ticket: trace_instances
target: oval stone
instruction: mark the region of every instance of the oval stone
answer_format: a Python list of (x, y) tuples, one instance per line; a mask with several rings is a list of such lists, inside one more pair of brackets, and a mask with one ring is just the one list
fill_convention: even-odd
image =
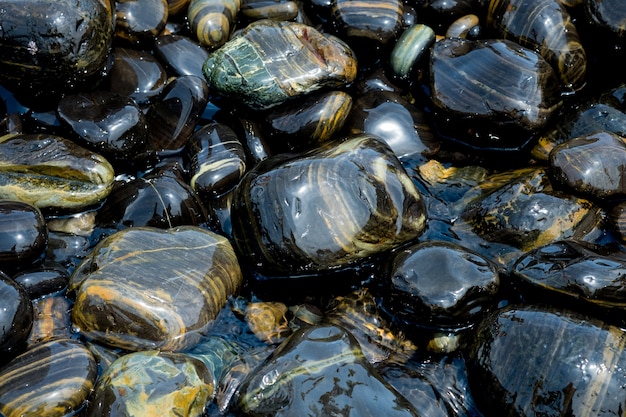
[(48, 231), (45, 220), (40, 210), (30, 204), (17, 201), (0, 201), (0, 269), (7, 271), (26, 266), (40, 257), (45, 252), (48, 242)]
[(267, 360), (245, 379), (240, 389), (238, 404), (241, 410), (248, 416), (340, 415), (345, 416), (375, 415), (380, 416), (418, 416), (417, 412), (409, 402), (384, 380), (367, 361), (353, 336), (340, 326), (328, 325), (306, 327), (297, 331), (272, 354)]
[(60, 120), (72, 130), (78, 142), (91, 149), (118, 163), (123, 166), (136, 157), (138, 153), (145, 150), (148, 134), (148, 127), (143, 113), (132, 98), (104, 90), (97, 90), (91, 92), (69, 95), (60, 100), (57, 109), (57, 114)]
[(23, 271), (14, 276), (13, 279), (22, 286), (33, 300), (41, 297), (60, 293), (66, 289), (69, 279), (69, 274), (64, 266), (53, 264), (48, 265), (44, 265), (40, 267)]
[(167, 76), (166, 71), (154, 55), (146, 51), (116, 47), (113, 51), (114, 59), (114, 63), (110, 73), (110, 78), (109, 88), (111, 92), (130, 97), (143, 109), (147, 108), (150, 104), (154, 102), (161, 93), (165, 86), (167, 81)]
[(33, 313), (33, 306), (27, 292), (17, 283), (5, 274), (0, 271), (0, 352), (2, 356), (0, 363), (4, 363), (8, 359), (16, 355), (23, 347), (28, 337), (33, 325), (34, 314)]
[(626, 163), (626, 146), (625, 139), (610, 132), (596, 132), (596, 133), (579, 137), (559, 145), (552, 150), (549, 156), (551, 172), (556, 181), (575, 192), (597, 199), (623, 199), (626, 195), (626, 174), (624, 170)]
[(69, 291), (75, 291), (76, 300), (72, 312), (72, 323), (86, 336), (102, 343), (132, 351), (157, 349), (168, 351), (189, 349), (197, 343), (225, 304), (228, 297), (236, 292), (242, 283), (242, 276), (236, 256), (228, 240), (210, 231), (193, 226), (184, 226), (179, 228), (164, 230), (147, 227), (130, 228), (116, 233), (101, 241), (76, 269), (71, 277)]
[(207, 222), (207, 212), (199, 198), (185, 181), (176, 169), (165, 169), (157, 169), (142, 177), (123, 183), (116, 184), (109, 196), (97, 214), (96, 221), (99, 227), (115, 229), (120, 230), (127, 227), (149, 226), (164, 229), (185, 225), (198, 226)]
[(68, 339), (62, 339), (39, 344), (14, 359), (0, 371), (0, 412), (7, 416), (63, 416), (72, 415), (83, 407), (94, 386), (97, 375), (97, 364), (91, 352), (83, 345), (76, 341)]
[(601, 209), (589, 201), (578, 197), (554, 190), (545, 169), (533, 169), (522, 174), (517, 179), (512, 179), (483, 197), (469, 203), (462, 212), (461, 217), (470, 224), (474, 232), (490, 242), (498, 242), (514, 246), (527, 251), (560, 239), (580, 239), (592, 231), (600, 221)]
[(43, 134), (16, 134), (0, 137), (0, 198), (26, 202), (39, 208), (76, 209), (99, 203), (106, 197), (112, 188), (114, 177), (114, 169), (104, 157), (79, 146), (68, 140), (58, 136)]
[(486, 416), (581, 416), (585, 415), (606, 416), (620, 415), (623, 411), (626, 394), (626, 358), (624, 351), (626, 344), (626, 333), (621, 329), (590, 318), (563, 310), (554, 311), (532, 306), (517, 307), (513, 306), (497, 312), (483, 321), (475, 334), (470, 351), (470, 358), (468, 362), (470, 386), (480, 408)]
[(99, 0), (60, 0), (52, 2), (45, 0), (28, 0), (24, 1), (2, 0), (0, 4), (0, 19), (2, 26), (0, 33), (0, 59), (3, 63), (0, 78), (4, 84), (12, 86), (16, 85), (31, 91), (36, 96), (44, 89), (59, 92), (67, 88), (74, 88), (97, 75), (105, 67), (112, 42), (114, 22), (112, 2)]
[(342, 87), (356, 78), (357, 64), (353, 52), (347, 45), (337, 38), (325, 35), (310, 26), (296, 22), (261, 20), (248, 25), (240, 34), (229, 41), (208, 57), (203, 67), (204, 74), (210, 86), (224, 96), (233, 97), (255, 109), (266, 109), (282, 103), (290, 98), (317, 90), (323, 87)]
[(195, 417), (202, 416), (205, 407), (214, 395), (213, 376), (199, 360), (181, 353), (150, 351), (143, 351), (122, 356), (110, 365), (99, 379), (94, 391), (86, 417), (125, 416)]
[(401, 29), (403, 10), (403, 2), (399, 0), (363, 0), (359, 1), (345, 0), (333, 0), (332, 5), (333, 20), (335, 25), (339, 28), (343, 37), (354, 38), (362, 42), (365, 40), (372, 40), (382, 44), (386, 44), (396, 38)]
[(482, 256), (458, 245), (446, 242), (431, 241), (410, 246), (394, 254), (389, 273), (389, 295), (383, 302), (387, 309), (395, 314), (405, 323), (423, 328), (446, 329), (460, 329), (473, 324), (479, 316), (495, 304), (495, 296), (499, 287), (499, 278), (497, 266)]
[(565, 91), (578, 91), (584, 86), (587, 63), (586, 53), (569, 10), (558, 0), (491, 0), (487, 8), (486, 25), (495, 32), (493, 36), (509, 39), (527, 48), (537, 51), (552, 65)]
[(260, 272), (268, 274), (288, 274), (332, 270), (351, 265), (371, 255), (382, 252), (419, 236), (425, 225), (425, 208), (420, 195), (397, 158), (386, 144), (372, 136), (364, 134), (346, 138), (342, 143), (334, 143), (299, 156), (276, 156), (268, 159), (244, 176), (233, 197), (232, 215), (233, 235), (237, 247)]
[(147, 114), (147, 118), (149, 134), (149, 144), (151, 149), (164, 154), (171, 154), (181, 151), (192, 134), (197, 123), (207, 105), (209, 92), (208, 87), (203, 78), (191, 75), (178, 76), (165, 87), (160, 98), (150, 109)]
[(432, 49), (430, 65), (430, 87), (435, 116), (435, 126), (444, 136), (464, 145), (481, 149), (516, 149), (525, 145), (533, 134), (539, 131), (547, 122), (552, 114), (561, 104), (560, 92), (555, 73), (548, 63), (537, 53), (510, 41), (495, 39), (479, 41), (455, 38), (437, 41)]
[(346, 122), (346, 130), (353, 134), (364, 133), (375, 135), (385, 141), (400, 160), (410, 157), (415, 158), (433, 154), (439, 149), (439, 143), (432, 132), (426, 118), (426, 114), (422, 110), (410, 103), (399, 94), (389, 91), (378, 91), (374, 90), (366, 93), (356, 98)]
[(612, 311), (615, 319), (621, 320), (621, 313), (626, 307), (626, 287), (624, 283), (626, 276), (626, 261), (620, 252), (608, 253), (592, 245), (574, 240), (563, 240), (546, 245), (528, 252), (517, 260), (511, 270), (512, 279), (528, 289), (529, 295), (545, 300), (549, 299), (552, 304), (562, 299), (561, 304), (571, 309), (588, 312), (590, 305), (600, 306)]

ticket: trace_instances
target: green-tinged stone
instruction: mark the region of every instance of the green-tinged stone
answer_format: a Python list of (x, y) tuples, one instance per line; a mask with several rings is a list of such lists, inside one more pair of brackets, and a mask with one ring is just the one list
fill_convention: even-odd
[(0, 371), (0, 413), (7, 417), (35, 416), (40, 417), (61, 417), (71, 415), (84, 405), (94, 386), (97, 375), (97, 364), (92, 354), (84, 345), (69, 339), (62, 339), (39, 344), (14, 359)]
[(435, 33), (433, 29), (426, 25), (420, 24), (416, 24), (406, 29), (395, 44), (390, 55), (390, 61), (391, 67), (395, 75), (399, 77), (406, 77), (410, 75), (411, 70), (417, 66), (421, 58), (435, 42)]
[(121, 357), (111, 364), (100, 378), (95, 388), (86, 417), (134, 417), (138, 416), (151, 417), (193, 417), (202, 415), (206, 406), (213, 398), (215, 391), (212, 375), (200, 361), (181, 353), (150, 351), (143, 351), (129, 354)]
[(237, 292), (242, 282), (242, 276), (236, 256), (228, 239), (209, 231), (192, 225), (165, 230), (150, 227), (132, 228), (115, 233), (99, 243), (75, 270), (70, 281), (69, 290), (74, 291), (76, 300), (72, 312), (72, 322), (86, 336), (102, 343), (134, 351), (157, 349), (169, 351), (189, 349), (197, 343), (225, 304), (227, 297)]
[(254, 109), (266, 109), (285, 102), (289, 98), (308, 93), (324, 87), (342, 87), (355, 79), (357, 70), (356, 60), (351, 49), (339, 39), (322, 34), (312, 27), (299, 23), (283, 21), (262, 20), (250, 24), (237, 36), (229, 41), (209, 56), (203, 67), (203, 71), (209, 85), (222, 95), (236, 98)]
[(15, 200), (26, 202), (40, 208), (77, 209), (99, 203), (108, 195), (111, 190), (115, 176), (113, 168), (105, 158), (77, 145), (71, 141), (57, 136), (45, 134), (11, 134), (0, 137), (0, 199)]

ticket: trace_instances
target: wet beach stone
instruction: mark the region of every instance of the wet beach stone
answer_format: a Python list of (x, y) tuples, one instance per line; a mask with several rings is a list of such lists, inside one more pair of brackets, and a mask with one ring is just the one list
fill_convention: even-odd
[(0, 83), (10, 88), (16, 88), (28, 91), (24, 96), (30, 103), (39, 104), (37, 98), (50, 93), (58, 94), (98, 80), (101, 76), (100, 72), (105, 68), (112, 43), (114, 22), (112, 2), (96, 0), (60, 0), (51, 2), (46, 0), (30, 0), (24, 1), (2, 0), (0, 4), (0, 19), (2, 26), (0, 41), (0, 59), (3, 63), (0, 75)]
[(68, 95), (59, 101), (57, 112), (59, 119), (74, 132), (76, 140), (84, 146), (91, 149), (123, 167), (128, 164), (139, 154), (145, 150), (148, 137), (148, 128), (144, 114), (132, 98), (105, 90), (98, 90), (90, 92)]
[(626, 173), (623, 169), (626, 165), (626, 146), (625, 139), (610, 132), (598, 132), (596, 133), (575, 138), (557, 146), (550, 152), (549, 159), (552, 177), (559, 183), (578, 194), (597, 200), (620, 200), (626, 197)]
[(566, 7), (558, 0), (490, 0), (487, 10), (486, 25), (495, 32), (495, 36), (514, 41), (525, 47), (538, 52), (552, 67), (557, 75), (564, 90), (575, 91), (579, 90), (584, 86), (587, 64), (587, 57), (571, 15)]
[(300, 155), (279, 155), (268, 159), (246, 174), (234, 194), (232, 210), (233, 238), (240, 253), (244, 254), (257, 271), (267, 275), (308, 274), (334, 270), (357, 263), (367, 257), (387, 250), (418, 237), (425, 228), (425, 209), (420, 195), (398, 160), (385, 143), (370, 135), (364, 134), (347, 137), (342, 140)]
[[(517, 174), (510, 172), (512, 178), (507, 182), (473, 201), (469, 202), (461, 214), (461, 218), (468, 223), (474, 232), (488, 241), (504, 243), (527, 251), (554, 241), (564, 239), (583, 239), (601, 224), (603, 210), (588, 200), (554, 189), (546, 169), (540, 168), (519, 169)], [(482, 186), (489, 183), (488, 179)]]
[(42, 257), (46, 250), (48, 242), (48, 231), (44, 217), (38, 208), (25, 202), (5, 200), (0, 200), (0, 270), (7, 271), (12, 271), (29, 266), (33, 262)]
[(13, 276), (13, 279), (25, 289), (31, 299), (36, 299), (48, 295), (56, 294), (60, 293), (66, 289), (69, 281), (69, 275), (66, 268), (61, 265), (49, 263), (51, 264), (44, 264), (36, 268), (27, 269)]
[(371, 134), (383, 139), (401, 161), (408, 157), (424, 157), (435, 154), (439, 147), (439, 142), (431, 130), (426, 118), (425, 112), (410, 103), (399, 94), (394, 92), (373, 90), (356, 97), (345, 125), (346, 130), (353, 134), (364, 133)]
[(0, 412), (9, 417), (32, 415), (53, 417), (72, 415), (81, 410), (86, 403), (95, 383), (97, 375), (97, 364), (91, 352), (80, 342), (69, 339), (61, 339), (38, 344), (15, 358), (0, 370)]
[(210, 50), (216, 49), (224, 45), (228, 40), (235, 25), (241, 4), (241, 0), (229, 0), (217, 2), (198, 0), (190, 0), (187, 10), (187, 18), (189, 29), (202, 46)]
[(158, 101), (153, 104), (147, 113), (147, 119), (149, 135), (148, 143), (150, 148), (158, 153), (165, 154), (173, 154), (181, 151), (185, 146), (207, 105), (209, 93), (207, 84), (202, 77), (191, 75), (185, 75), (176, 78), (168, 83)]
[(168, 14), (168, 5), (166, 0), (115, 0), (115, 7), (116, 18), (115, 33), (116, 41), (122, 41), (130, 45), (143, 46), (151, 46), (154, 39), (164, 28), (167, 22)]
[(17, 283), (4, 273), (0, 271), (0, 352), (3, 356), (0, 359), (0, 365), (17, 355), (24, 346), (33, 325), (34, 316), (33, 313), (33, 306), (27, 292)]
[(498, 268), (491, 261), (472, 251), (452, 243), (439, 241), (430, 241), (410, 246), (395, 253), (390, 264), (386, 281), (387, 297), (383, 298), (383, 306), (405, 325), (434, 330), (459, 330), (474, 325), (484, 313), (494, 307), (500, 281)]
[(261, 20), (248, 25), (240, 34), (229, 41), (209, 56), (203, 67), (203, 71), (209, 86), (223, 96), (235, 98), (256, 110), (267, 109), (282, 103), (291, 98), (318, 90), (323, 87), (334, 87), (341, 88), (355, 79), (357, 71), (357, 62), (351, 49), (340, 39), (319, 32), (312, 27), (301, 23), (266, 20)]
[(284, 21), (295, 20), (298, 18), (299, 8), (297, 2), (289, 0), (245, 0), (241, 2), (240, 15), (252, 21), (266, 19), (271, 19)]
[(86, 337), (108, 345), (134, 351), (158, 349), (165, 351), (185, 350), (194, 346), (207, 331), (229, 296), (234, 295), (242, 285), (242, 276), (237, 259), (230, 243), (226, 238), (196, 226), (182, 226), (178, 228), (164, 230), (146, 227), (129, 228), (116, 233), (101, 241), (76, 269), (70, 278), (69, 291), (75, 294), (75, 303), (72, 310), (72, 324)]
[(177, 167), (167, 167), (156, 169), (139, 178), (134, 178), (126, 182), (116, 183), (107, 199), (97, 213), (96, 220), (98, 227), (105, 229), (120, 230), (125, 228), (146, 226), (166, 229), (178, 226), (188, 225), (199, 226), (207, 223), (207, 212), (199, 198), (185, 181)]
[(147, 416), (176, 417), (198, 417), (202, 416), (206, 406), (213, 398), (215, 391), (212, 375), (201, 361), (185, 354), (172, 352), (144, 351), (124, 355), (112, 363), (99, 379), (89, 403), (85, 417), (129, 417), (142, 415)]
[(579, 102), (574, 102), (560, 110), (539, 137), (537, 142), (531, 151), (532, 157), (542, 161), (547, 161), (551, 151), (555, 146), (581, 136), (587, 136), (602, 131), (610, 132), (622, 137), (626, 137), (626, 84), (620, 84), (616, 86)]
[(227, 125), (216, 122), (211, 122), (196, 130), (187, 143), (185, 149), (185, 155), (189, 163), (190, 179), (189, 184), (196, 194), (204, 201), (208, 201), (213, 197), (217, 197), (230, 191), (236, 187), (246, 170), (246, 157), (244, 148), (235, 132)]
[(157, 59), (154, 55), (146, 51), (120, 47), (113, 48), (114, 63), (109, 76), (109, 90), (120, 95), (133, 98), (137, 104), (143, 109), (147, 109), (151, 104), (155, 102), (165, 87), (167, 80), (166, 70)]
[(511, 41), (495, 39), (477, 41), (455, 38), (437, 41), (431, 51), (429, 84), (431, 91), (435, 127), (438, 133), (458, 144), (475, 149), (518, 150), (528, 145), (533, 137), (548, 121), (553, 112), (561, 106), (562, 102), (555, 73), (548, 63), (538, 54)]
[(190, 75), (203, 77), (202, 67), (210, 53), (198, 43), (186, 36), (173, 34), (158, 36), (155, 41), (155, 52), (161, 61), (165, 63), (167, 68), (174, 72), (177, 76)]
[(561, 240), (535, 249), (521, 256), (511, 268), (511, 281), (528, 298), (532, 298), (539, 302), (547, 302), (581, 312), (593, 312), (623, 326), (624, 321), (623, 312), (626, 307), (626, 287), (624, 283), (626, 276), (626, 259), (620, 251), (612, 250), (588, 243), (574, 240)]
[(102, 202), (109, 193), (113, 185), (114, 169), (105, 158), (80, 146), (69, 140), (58, 136), (45, 134), (16, 134), (0, 137), (0, 198), (22, 201), (40, 208), (63, 210), (75, 210)]
[(613, 416), (621, 414), (624, 409), (626, 385), (624, 348), (626, 344), (626, 333), (621, 329), (598, 320), (563, 309), (556, 310), (532, 305), (508, 307), (492, 314), (481, 323), (469, 348), (468, 370), (471, 390), (481, 411), (488, 417), (502, 416), (573, 415)]
[(323, 324), (298, 330), (287, 341), (283, 342), (261, 366), (242, 383), (238, 397), (238, 407), (247, 416), (260, 416), (327, 415), (358, 416), (415, 416), (419, 415), (412, 405), (392, 387), (382, 379), (378, 373), (367, 361), (353, 336), (340, 326)]
[(53, 295), (33, 300), (34, 318), (33, 325), (27, 341), (27, 350), (38, 344), (52, 340), (65, 339), (69, 339), (72, 337), (70, 317), (71, 306), (70, 301), (63, 295)]
[(289, 152), (301, 152), (315, 148), (332, 139), (342, 129), (351, 109), (353, 102), (351, 95), (343, 91), (336, 90), (312, 93), (298, 99), (288, 101), (267, 111), (263, 115), (267, 141), (274, 153)]
[(333, 21), (341, 35), (356, 46), (365, 41), (373, 41), (380, 44), (386, 44), (397, 37), (400, 31), (402, 23), (403, 7), (403, 2), (398, 0), (365, 0), (361, 1), (339, 0), (333, 0), (332, 5)]

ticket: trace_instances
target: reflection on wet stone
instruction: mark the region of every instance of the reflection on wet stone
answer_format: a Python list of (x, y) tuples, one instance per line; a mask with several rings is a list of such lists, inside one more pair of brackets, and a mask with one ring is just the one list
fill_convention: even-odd
[(625, 7), (620, 0), (365, 0), (361, 1), (171, 0), (0, 0), (0, 416), (167, 416), (240, 417), (246, 415), (416, 415), (434, 417), (489, 417), (533, 415), (618, 415), (625, 409), (622, 355), (626, 224), (623, 171), (626, 137), (626, 90), (623, 76)]
[(384, 251), (415, 238), (421, 234), (425, 226), (424, 206), (420, 196), (396, 157), (385, 144), (372, 136), (364, 134), (350, 137), (334, 146), (326, 146), (294, 158), (279, 156), (267, 160), (245, 176), (235, 193), (233, 205), (233, 235), (237, 246), (264, 274), (279, 275), (294, 271), (302, 273), (311, 273), (349, 266), (368, 256)]
[(312, 412), (316, 415), (372, 416), (380, 415), (397, 416), (418, 416), (417, 411), (392, 387), (381, 378), (375, 369), (370, 366), (352, 335), (340, 327), (336, 326), (321, 325), (311, 327), (295, 333), (272, 354), (251, 377), (244, 381), (239, 394), (238, 405), (247, 416), (262, 416), (305, 415)]

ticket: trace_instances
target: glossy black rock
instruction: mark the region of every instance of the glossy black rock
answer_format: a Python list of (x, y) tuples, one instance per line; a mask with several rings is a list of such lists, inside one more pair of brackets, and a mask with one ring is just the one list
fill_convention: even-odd
[(190, 162), (190, 187), (205, 201), (223, 194), (234, 188), (239, 182), (246, 170), (246, 158), (243, 146), (234, 131), (226, 125), (215, 122), (206, 125), (196, 131), (189, 140), (186, 147), (186, 154)]
[(554, 147), (577, 137), (589, 135), (603, 130), (626, 138), (626, 85), (622, 84), (597, 94), (581, 102), (576, 102), (569, 106), (564, 108), (555, 116), (554, 123), (550, 123), (541, 134), (537, 143), (532, 150), (532, 156), (538, 160), (547, 161), (550, 152)]
[[(364, 357), (357, 342), (351, 334), (339, 326), (321, 325), (306, 328), (296, 332), (285, 342), (249, 377), (243, 383), (239, 391), (238, 406), (247, 416), (280, 416), (303, 415), (312, 410), (317, 415), (372, 416), (417, 416), (418, 414), (411, 404), (392, 387), (386, 383)], [(353, 380), (359, 380), (358, 386), (354, 386)]]
[(608, 132), (599, 132), (592, 134), (575, 138), (554, 148), (551, 152), (549, 161), (552, 175), (557, 182), (579, 194), (587, 196), (592, 199), (603, 200), (612, 200), (623, 199), (626, 195), (626, 173), (624, 169), (626, 165), (626, 144), (624, 138)]
[(233, 198), (232, 218), (234, 239), (241, 253), (245, 254), (256, 269), (271, 275), (326, 271), (346, 267), (419, 236), (425, 228), (425, 210), (420, 195), (398, 160), (386, 144), (371, 136), (364, 134), (345, 138), (342, 142), (332, 143), (301, 155), (278, 155), (263, 162), (245, 175)]
[(169, 228), (181, 225), (200, 225), (205, 223), (207, 219), (206, 211), (201, 202), (190, 187), (177, 171), (161, 170), (156, 170), (142, 177), (116, 184), (111, 194), (97, 214), (96, 222), (99, 227), (106, 228), (120, 229), (128, 227), (147, 226), (163, 228)]
[(445, 329), (460, 329), (473, 325), (483, 313), (493, 307), (499, 286), (499, 274), (496, 265), (480, 255), (455, 244), (444, 242), (427, 242), (408, 247), (395, 253), (386, 278), (388, 285), (388, 294), (382, 304), (401, 321), (411, 326), (438, 330)]
[(154, 39), (164, 28), (168, 17), (168, 6), (166, 0), (117, 0), (115, 3), (116, 23), (115, 28), (115, 35), (118, 40), (122, 40), (132, 45), (139, 46), (146, 45), (151, 46)]
[(530, 250), (556, 240), (571, 238), (581, 239), (598, 225), (601, 219), (601, 210), (589, 201), (578, 197), (554, 190), (544, 169), (527, 170), (487, 195), (468, 204), (461, 217), (470, 224), (475, 233), (487, 240), (509, 244), (524, 250)]
[(351, 97), (348, 93), (341, 91), (326, 91), (319, 93), (314, 93), (306, 96), (301, 99), (288, 102), (269, 110), (265, 116), (267, 137), (273, 152), (299, 152), (312, 149), (329, 141), (341, 130), (348, 116), (353, 102)]
[(561, 104), (560, 92), (553, 68), (538, 54), (507, 40), (496, 40), (476, 41), (456, 38), (437, 41), (432, 50), (430, 66), (430, 84), (436, 130), (448, 138), (476, 149), (516, 150), (525, 145), (547, 122), (552, 114)]
[(626, 367), (626, 359), (623, 354), (626, 343), (626, 334), (623, 330), (600, 321), (564, 310), (553, 310), (529, 305), (521, 307), (514, 306), (498, 311), (483, 321), (477, 331), (471, 344), (469, 366), (470, 386), (481, 410), (487, 417), (496, 416), (576, 415), (611, 416), (622, 412), (626, 383), (623, 371)]
[(114, 64), (109, 76), (110, 84), (110, 91), (125, 96), (132, 97), (141, 108), (145, 108), (155, 101), (162, 91), (166, 84), (167, 78), (166, 71), (153, 55), (148, 52), (125, 48), (118, 47), (113, 50), (114, 59)]
[(32, 96), (36, 97), (45, 91), (59, 93), (66, 89), (81, 86), (89, 79), (97, 79), (106, 64), (113, 37), (113, 9), (110, 1), (88, 0), (62, 0), (51, 2), (44, 0), (33, 0), (23, 1), (3, 0), (0, 4), (2, 27), (0, 39), (0, 59), (3, 63), (3, 68), (0, 78), (2, 82), (11, 88), (18, 87), (30, 90)]
[(43, 255), (48, 243), (48, 230), (43, 216), (39, 209), (30, 204), (17, 201), (0, 200), (0, 270), (7, 271), (25, 267)]
[(355, 45), (358, 43), (357, 38), (361, 43), (365, 40), (372, 40), (380, 43), (385, 44), (397, 37), (401, 27), (403, 10), (403, 2), (398, 0), (385, 0), (381, 1), (371, 0), (361, 0), (357, 1), (345, 0), (333, 0), (332, 10), (334, 23), (338, 28), (341, 34), (349, 38), (354, 38)]
[(589, 305), (600, 307), (611, 313), (613, 317), (618, 323), (623, 323), (622, 312), (626, 307), (626, 288), (624, 281), (626, 274), (626, 259), (617, 251), (607, 253), (607, 250), (587, 243), (569, 240), (555, 242), (531, 251), (519, 258), (511, 269), (514, 278), (519, 281), (520, 290), (534, 297), (539, 301), (548, 300), (556, 305), (556, 300), (562, 300), (559, 304), (573, 310), (584, 312), (589, 309)]
[(166, 154), (179, 152), (183, 149), (187, 141), (193, 132), (200, 116), (207, 105), (209, 92), (207, 84), (202, 78), (191, 75), (178, 77), (167, 85), (158, 101), (150, 109), (147, 115), (147, 120), (149, 128), (149, 145), (155, 151)]
[(0, 361), (3, 364), (17, 355), (24, 346), (33, 325), (33, 307), (29, 297), (25, 290), (18, 284), (5, 274), (0, 271), (0, 351), (2, 354)]
[(62, 292), (67, 286), (69, 279), (69, 275), (66, 269), (60, 265), (55, 264), (51, 265), (43, 265), (37, 268), (25, 270), (13, 276), (13, 279), (25, 289), (32, 300), (43, 296)]
[(120, 165), (129, 162), (145, 149), (148, 136), (148, 128), (144, 114), (132, 98), (108, 91), (101, 90), (91, 92), (65, 96), (59, 103), (57, 109), (58, 116), (66, 125), (70, 127), (78, 141), (83, 145), (116, 162)]
[(382, 139), (400, 159), (410, 156), (424, 157), (434, 154), (439, 147), (439, 142), (431, 131), (424, 112), (410, 103), (399, 94), (388, 91), (371, 91), (356, 98), (345, 126), (346, 130), (353, 134), (360, 133), (372, 134)]
[(210, 53), (198, 43), (192, 39), (182, 35), (173, 34), (169, 35), (162, 35), (156, 38), (154, 49), (161, 61), (165, 63), (166, 67), (173, 71), (177, 76), (188, 75), (203, 77), (202, 67)]
[(491, 0), (488, 7), (486, 24), (495, 30), (497, 36), (514, 41), (541, 54), (550, 64), (558, 75), (563, 88), (567, 90), (578, 90), (584, 86), (587, 62), (586, 54), (579, 37), (577, 30), (567, 9), (557, 0)]
[(40, 415), (45, 416), (63, 416), (77, 412), (84, 406), (94, 386), (97, 375), (97, 364), (92, 354), (82, 343), (68, 339), (61, 339), (38, 344), (14, 359), (0, 371), (0, 411), (8, 416)]

